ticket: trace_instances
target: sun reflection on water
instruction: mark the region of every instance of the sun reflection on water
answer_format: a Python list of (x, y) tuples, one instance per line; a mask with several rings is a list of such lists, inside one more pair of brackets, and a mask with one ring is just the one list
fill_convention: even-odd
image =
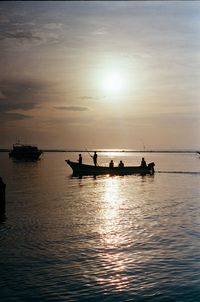
[(101, 225), (102, 231), (106, 233), (107, 235), (110, 231), (118, 229), (117, 228), (117, 227), (120, 217), (120, 208), (122, 201), (119, 186), (119, 178), (114, 178), (110, 177), (105, 181), (104, 192), (101, 198), (102, 207), (100, 213), (101, 219), (103, 223)]
[(118, 291), (123, 290), (128, 287), (129, 282), (127, 276), (125, 276), (125, 272), (127, 269), (127, 260), (122, 250), (125, 245), (129, 246), (128, 245), (127, 238), (123, 234), (123, 213), (122, 209), (124, 200), (120, 189), (121, 187), (122, 179), (120, 176), (119, 178), (115, 177), (115, 178), (110, 177), (105, 180), (104, 192), (101, 199), (102, 207), (99, 213), (101, 222), (99, 226), (99, 230), (101, 245), (101, 249), (99, 255), (101, 264), (104, 270), (105, 274), (98, 278), (98, 282)]

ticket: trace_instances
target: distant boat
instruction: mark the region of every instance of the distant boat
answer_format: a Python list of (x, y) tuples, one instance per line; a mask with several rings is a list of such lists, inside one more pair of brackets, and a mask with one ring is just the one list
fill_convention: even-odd
[(76, 162), (73, 162), (69, 160), (66, 160), (66, 163), (70, 166), (73, 171), (73, 176), (79, 176), (94, 175), (92, 176), (101, 175), (107, 175), (105, 174), (112, 175), (126, 175), (137, 174), (144, 175), (148, 174), (153, 175), (154, 173), (154, 168), (155, 164), (153, 162), (149, 163), (146, 167), (140, 166), (114, 167), (112, 168), (104, 166), (97, 166), (84, 164), (80, 164)]
[(9, 152), (9, 156), (18, 159), (38, 159), (39, 157), (43, 152), (36, 147), (37, 146), (23, 144), (17, 143), (15, 144), (13, 144), (13, 149)]

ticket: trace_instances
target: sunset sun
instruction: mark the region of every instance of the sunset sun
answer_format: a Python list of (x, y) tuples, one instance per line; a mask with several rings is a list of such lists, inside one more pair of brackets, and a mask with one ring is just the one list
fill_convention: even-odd
[(111, 65), (111, 68), (103, 69), (98, 75), (97, 79), (98, 86), (101, 91), (101, 92), (106, 93), (112, 95), (117, 95), (126, 93), (130, 87), (130, 80), (131, 76), (129, 71), (124, 68), (112, 67)]
[(124, 76), (118, 72), (114, 71), (105, 74), (102, 80), (102, 88), (105, 92), (116, 93), (124, 91), (126, 88), (126, 84)]

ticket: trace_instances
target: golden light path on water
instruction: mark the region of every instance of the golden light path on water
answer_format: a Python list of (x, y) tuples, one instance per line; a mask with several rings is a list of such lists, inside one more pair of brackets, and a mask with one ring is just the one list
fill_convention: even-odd
[[(147, 195), (152, 194), (144, 187), (148, 187), (154, 180), (150, 177), (145, 177), (133, 179), (129, 178), (129, 184), (127, 187), (127, 178), (121, 177), (108, 177), (104, 179), (99, 194), (99, 203), (100, 207), (96, 213), (98, 222), (98, 233), (100, 237), (100, 244), (98, 251), (99, 264), (103, 273), (96, 276), (97, 282), (107, 290), (111, 290), (119, 292), (126, 291), (138, 287), (141, 278), (145, 280), (145, 276), (138, 271), (139, 266), (145, 267), (152, 263), (154, 255), (146, 248), (150, 243), (152, 236), (154, 236), (153, 230), (155, 222), (148, 221), (151, 214), (147, 211), (148, 206), (146, 203)], [(149, 286), (143, 282), (143, 289)]]
[(129, 287), (128, 276), (124, 273), (127, 269), (127, 259), (123, 257), (123, 253), (120, 248), (124, 246), (128, 247), (127, 238), (123, 236), (123, 225), (122, 220), (123, 210), (122, 212), (123, 203), (122, 192), (120, 192), (120, 182), (124, 180), (121, 178), (112, 178), (108, 177), (105, 182), (104, 191), (101, 197), (102, 208), (99, 214), (102, 222), (99, 228), (99, 230), (103, 252), (100, 253), (101, 261), (104, 267), (105, 273), (104, 275), (98, 278), (98, 282), (114, 288), (119, 291)]

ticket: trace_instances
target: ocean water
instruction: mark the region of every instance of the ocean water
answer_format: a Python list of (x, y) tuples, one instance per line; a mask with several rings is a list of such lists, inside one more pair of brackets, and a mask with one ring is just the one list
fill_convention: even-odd
[[(116, 164), (121, 158), (126, 165), (138, 165), (144, 155), (147, 162), (155, 161), (155, 176), (108, 176), (72, 178), (70, 168), (66, 166), (65, 159), (77, 160), (78, 153), (45, 153), (40, 160), (33, 162), (16, 161), (9, 158), (7, 153), (0, 153), (0, 175), (6, 184), (6, 221), (0, 224), (0, 301), (121, 301), (176, 301), (181, 302), (200, 301), (200, 158), (194, 154), (126, 153), (99, 153), (99, 164), (107, 164), (112, 158)], [(89, 163), (92, 159), (84, 152), (83, 161)]]

